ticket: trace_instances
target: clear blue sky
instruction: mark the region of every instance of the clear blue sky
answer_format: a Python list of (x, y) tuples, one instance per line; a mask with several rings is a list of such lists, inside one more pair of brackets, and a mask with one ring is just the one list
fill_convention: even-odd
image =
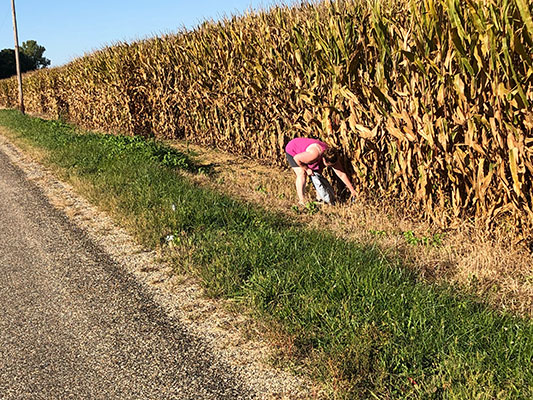
[[(250, 10), (267, 9), (276, 4), (293, 4), (295, 0), (109, 0), (15, 0), (20, 45), (27, 40), (35, 40), (47, 49), (43, 55), (52, 61), (52, 66), (59, 66), (85, 54), (120, 41), (129, 41), (176, 32), (183, 27), (191, 29), (206, 20), (217, 20), (225, 16), (240, 15)], [(11, 8), (11, 0), (3, 0), (0, 6), (0, 50), (6, 48), (14, 48)]]

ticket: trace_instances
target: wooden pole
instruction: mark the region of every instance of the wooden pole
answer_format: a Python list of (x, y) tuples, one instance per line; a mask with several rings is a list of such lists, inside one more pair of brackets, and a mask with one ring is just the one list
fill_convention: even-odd
[(21, 113), (24, 114), (25, 112), (23, 99), (22, 82), (20, 63), (19, 52), (18, 37), (16, 17), (15, 6), (15, 1), (11, 0), (12, 7), (13, 23), (14, 32), (15, 48), (15, 52), (16, 64), (18, 84), (19, 94), (19, 104)]

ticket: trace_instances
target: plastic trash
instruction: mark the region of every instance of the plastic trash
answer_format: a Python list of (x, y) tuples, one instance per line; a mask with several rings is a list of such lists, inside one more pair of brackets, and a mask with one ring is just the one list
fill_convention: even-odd
[(315, 171), (311, 177), (312, 184), (315, 188), (317, 195), (318, 200), (328, 204), (335, 204), (335, 196), (333, 188), (326, 178), (320, 174)]

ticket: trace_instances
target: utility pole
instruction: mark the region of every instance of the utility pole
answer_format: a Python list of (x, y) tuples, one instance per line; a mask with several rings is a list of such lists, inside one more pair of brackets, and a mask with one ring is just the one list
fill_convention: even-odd
[(24, 114), (25, 112), (23, 99), (22, 82), (20, 63), (19, 52), (18, 37), (16, 17), (15, 6), (15, 1), (11, 0), (13, 20), (14, 35), (15, 45), (15, 52), (16, 64), (18, 84), (19, 94), (19, 104), (21, 113)]

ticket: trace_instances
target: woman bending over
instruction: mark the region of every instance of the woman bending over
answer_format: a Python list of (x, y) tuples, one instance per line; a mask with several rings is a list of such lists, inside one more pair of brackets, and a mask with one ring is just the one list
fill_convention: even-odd
[(355, 190), (350, 180), (343, 167), (337, 150), (329, 146), (320, 140), (308, 138), (295, 138), (290, 141), (285, 148), (287, 160), (296, 175), (296, 188), (300, 204), (305, 206), (305, 189), (307, 176), (311, 177), (313, 184), (317, 190), (318, 197), (328, 203), (333, 203), (334, 199), (331, 192), (330, 196), (325, 195), (324, 190), (318, 186), (327, 184), (331, 189), (331, 185), (322, 177), (322, 172), (325, 167), (332, 167), (336, 174), (349, 190), (352, 197), (355, 196)]

